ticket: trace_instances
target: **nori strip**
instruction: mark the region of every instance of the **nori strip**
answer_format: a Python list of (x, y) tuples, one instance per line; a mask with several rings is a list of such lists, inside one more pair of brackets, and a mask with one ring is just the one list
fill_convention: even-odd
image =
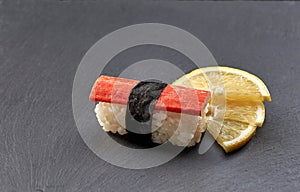
[(125, 118), (126, 126), (126, 130), (131, 133), (140, 134), (139, 136), (145, 137), (145, 139), (151, 139), (152, 114), (157, 100), (164, 89), (168, 84), (155, 80), (145, 80), (147, 81), (142, 81), (137, 84), (131, 91), (128, 100), (126, 112), (126, 120)]

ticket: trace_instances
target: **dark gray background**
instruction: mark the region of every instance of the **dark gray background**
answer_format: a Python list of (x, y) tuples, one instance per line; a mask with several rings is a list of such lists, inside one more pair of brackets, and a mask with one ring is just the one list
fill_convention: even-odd
[[(40, 1), (22, 1), (0, 0), (0, 7), (0, 175), (0, 192), (55, 191), (61, 192), (90, 191), (241, 191), (300, 191), (300, 152), (299, 110), (300, 34), (300, 3), (288, 2), (168, 2), (110, 1), (96, 2)], [(129, 170), (116, 167), (105, 162), (92, 153), (84, 143), (78, 132), (73, 118), (71, 102), (72, 84), (76, 69), (86, 51), (98, 40), (105, 35), (121, 27), (143, 22), (158, 22), (174, 25), (189, 31), (205, 43), (220, 64), (241, 68), (257, 75), (263, 79), (268, 86), (274, 102), (266, 104), (266, 120), (263, 128), (259, 128), (250, 143), (236, 153), (226, 155), (216, 144), (203, 156), (197, 155), (197, 148), (190, 148), (168, 163), (158, 167), (144, 170)], [(128, 62), (131, 58), (125, 56), (121, 61)], [(151, 55), (151, 49), (146, 53)]]

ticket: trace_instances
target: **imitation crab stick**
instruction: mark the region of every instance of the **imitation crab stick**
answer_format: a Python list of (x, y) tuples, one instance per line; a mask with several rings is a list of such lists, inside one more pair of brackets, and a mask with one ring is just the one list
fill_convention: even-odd
[[(210, 92), (208, 91), (194, 89), (178, 86), (167, 85), (161, 93), (156, 103), (155, 108), (157, 110), (166, 110), (172, 112), (182, 112), (187, 114), (196, 115), (201, 115), (201, 112), (207, 103), (210, 96)], [(140, 82), (135, 80), (113, 77), (109, 76), (100, 76), (96, 81), (94, 85), (90, 94), (90, 101), (97, 102), (102, 102), (120, 104), (127, 105), (128, 98), (132, 89)], [(192, 100), (197, 98), (197, 101)]]

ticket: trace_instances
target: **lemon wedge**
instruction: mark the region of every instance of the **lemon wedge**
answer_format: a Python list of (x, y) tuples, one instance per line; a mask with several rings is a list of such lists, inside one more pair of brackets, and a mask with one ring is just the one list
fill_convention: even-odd
[(265, 118), (265, 109), (263, 101), (271, 101), (271, 96), (266, 86), (261, 79), (256, 76), (245, 71), (228, 67), (218, 66), (213, 66), (211, 67), (199, 68), (183, 76), (174, 82), (173, 85), (177, 85), (184, 86), (196, 89), (209, 90), (213, 93), (212, 94), (210, 105), (208, 109), (206, 127), (207, 129), (217, 141), (220, 146), (227, 152), (231, 152), (240, 148), (248, 142), (256, 132), (256, 128), (262, 126)]
[(243, 146), (252, 138), (256, 131), (256, 126), (245, 123), (235, 121), (227, 120), (223, 120), (225, 121), (221, 124), (218, 122), (212, 120), (208, 120), (207, 123), (207, 128), (208, 130), (216, 140), (219, 145), (228, 153), (236, 150), (242, 147)]
[(271, 97), (269, 92), (265, 84), (256, 76), (245, 71), (233, 68), (220, 66), (213, 66), (211, 67), (199, 68), (183, 76), (177, 80), (172, 84), (179, 85), (197, 89), (198, 88), (215, 91), (212, 89), (219, 88), (224, 89), (226, 94), (226, 100), (237, 101), (271, 101)]
[(224, 117), (225, 120), (232, 120), (241, 122), (260, 127), (262, 126), (265, 118), (265, 111), (264, 104), (261, 102), (256, 102), (238, 103), (230, 102), (226, 104), (226, 109)]

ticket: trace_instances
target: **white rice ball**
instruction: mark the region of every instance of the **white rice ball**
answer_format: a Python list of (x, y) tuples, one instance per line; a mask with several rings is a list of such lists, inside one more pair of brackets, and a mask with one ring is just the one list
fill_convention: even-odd
[[(187, 114), (171, 112), (163, 111), (158, 111), (154, 110), (152, 118), (152, 141), (155, 143), (161, 144), (168, 141), (175, 145), (182, 146), (194, 146), (195, 144), (200, 142), (201, 136), (205, 129), (204, 123), (204, 119), (199, 116), (195, 116)], [(95, 112), (98, 120), (104, 131), (108, 132), (117, 133), (121, 135), (128, 133), (125, 128), (126, 105), (106, 103), (104, 102), (100, 102), (96, 105)]]

